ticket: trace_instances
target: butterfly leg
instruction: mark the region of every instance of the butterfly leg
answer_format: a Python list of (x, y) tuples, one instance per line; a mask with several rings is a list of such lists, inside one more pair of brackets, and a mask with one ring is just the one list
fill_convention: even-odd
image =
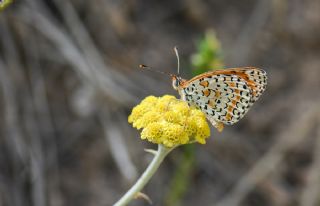
[(224, 128), (224, 124), (221, 122), (217, 122), (216, 126), (215, 124), (216, 129), (220, 132), (222, 132)]

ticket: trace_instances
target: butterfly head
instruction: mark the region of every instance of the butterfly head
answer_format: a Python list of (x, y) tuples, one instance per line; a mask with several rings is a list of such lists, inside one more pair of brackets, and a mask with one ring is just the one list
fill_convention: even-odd
[(172, 79), (172, 85), (175, 90), (179, 90), (180, 87), (185, 80), (180, 77), (181, 76), (174, 75), (170, 75)]

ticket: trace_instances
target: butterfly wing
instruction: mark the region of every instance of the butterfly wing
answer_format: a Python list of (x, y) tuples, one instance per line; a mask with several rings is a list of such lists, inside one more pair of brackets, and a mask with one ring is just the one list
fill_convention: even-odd
[(245, 67), (243, 68), (235, 68), (215, 71), (202, 74), (193, 78), (182, 85), (182, 89), (185, 96), (186, 101), (192, 105), (194, 105), (203, 111), (212, 124), (221, 122), (230, 125), (237, 122), (246, 114), (250, 107), (259, 97), (266, 88), (266, 72), (260, 69), (253, 67)]

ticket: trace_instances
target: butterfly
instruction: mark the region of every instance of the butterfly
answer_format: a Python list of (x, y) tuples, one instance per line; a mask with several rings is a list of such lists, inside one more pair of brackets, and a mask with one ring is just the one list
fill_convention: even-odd
[[(169, 74), (172, 79), (172, 85), (175, 90), (177, 90), (182, 100), (187, 102), (191, 106), (195, 106), (203, 112), (214, 127), (215, 127), (222, 132), (224, 125), (231, 125), (239, 121), (247, 113), (250, 108), (258, 99), (265, 90), (267, 83), (267, 75), (264, 70), (254, 67), (239, 67), (237, 68), (233, 68), (216, 70), (198, 75), (189, 80), (183, 79), (178, 75)], [(179, 75), (179, 57), (177, 48), (175, 46), (174, 50), (178, 61), (178, 73)], [(152, 69), (147, 66), (141, 64), (140, 68)], [(154, 71), (166, 74), (168, 73), (152, 70)]]
[(177, 90), (180, 95), (182, 100), (187, 102), (190, 106), (194, 106), (200, 109), (206, 116), (209, 121), (220, 131), (222, 131), (224, 124), (231, 125), (239, 121), (248, 111), (255, 101), (257, 101), (266, 88), (267, 82), (266, 72), (264, 70), (254, 67), (241, 67), (237, 68), (223, 69), (209, 72), (198, 75), (189, 80), (182, 79), (180, 76), (172, 75), (172, 85), (175, 90)]

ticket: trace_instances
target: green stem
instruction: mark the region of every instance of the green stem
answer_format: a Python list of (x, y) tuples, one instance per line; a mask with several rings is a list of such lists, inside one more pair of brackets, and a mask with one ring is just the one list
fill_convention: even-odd
[(158, 149), (154, 158), (147, 168), (141, 176), (133, 186), (129, 189), (125, 195), (121, 197), (121, 199), (117, 201), (114, 205), (115, 206), (124, 206), (128, 204), (143, 188), (148, 182), (157, 170), (159, 167), (161, 163), (166, 156), (173, 148), (168, 148), (164, 146), (159, 144)]

